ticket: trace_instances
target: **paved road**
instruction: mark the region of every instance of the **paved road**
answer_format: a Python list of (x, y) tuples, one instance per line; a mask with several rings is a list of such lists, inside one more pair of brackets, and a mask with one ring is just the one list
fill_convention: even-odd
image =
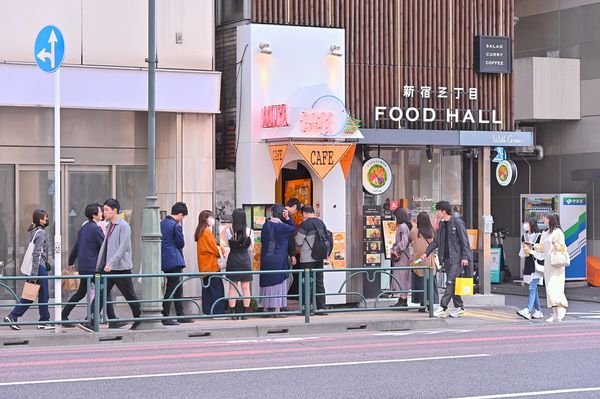
[[(458, 328), (428, 331), (358, 332), (323, 336), (281, 337), (259, 339), (223, 341), (208, 340), (135, 344), (112, 343), (87, 347), (19, 348), (3, 348), (0, 352), (0, 398), (55, 397), (196, 398), (201, 397), (220, 398), (415, 398), (522, 397), (600, 398), (600, 382), (597, 377), (600, 354), (600, 321), (596, 319), (583, 320), (571, 318), (568, 322), (550, 324), (538, 322), (466, 328)], [(507, 393), (522, 393), (523, 396), (506, 396)], [(556, 390), (575, 390), (562, 394)]]

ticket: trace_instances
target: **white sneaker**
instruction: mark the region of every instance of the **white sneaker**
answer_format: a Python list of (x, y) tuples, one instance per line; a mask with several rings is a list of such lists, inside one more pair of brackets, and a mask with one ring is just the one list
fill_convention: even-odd
[(528, 308), (524, 308), (516, 312), (517, 314), (518, 315), (524, 318), (524, 319), (531, 320), (532, 317), (530, 312)]
[(55, 326), (51, 324), (46, 324), (42, 325), (37, 325), (37, 329), (40, 330), (54, 330), (55, 328)]
[(465, 313), (464, 308), (456, 308), (448, 315), (453, 318), (457, 318), (463, 316)]
[(562, 321), (564, 318), (567, 312), (567, 309), (562, 307), (559, 307), (557, 311), (557, 319), (558, 321)]
[(535, 311), (531, 316), (531, 318), (536, 319), (542, 319), (544, 316), (541, 310), (537, 310), (539, 311)]
[(435, 311), (433, 315), (436, 318), (446, 318), (448, 315), (447, 311), (440, 307), (440, 308)]
[(557, 321), (554, 316), (554, 314), (552, 315), (548, 318), (545, 321), (550, 323), (556, 321)]

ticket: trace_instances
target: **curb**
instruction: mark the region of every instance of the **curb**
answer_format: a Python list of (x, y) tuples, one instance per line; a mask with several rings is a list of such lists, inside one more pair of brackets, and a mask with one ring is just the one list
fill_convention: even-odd
[(184, 329), (176, 328), (165, 330), (138, 331), (122, 330), (102, 330), (97, 333), (88, 333), (75, 329), (63, 329), (61, 333), (50, 332), (46, 333), (24, 332), (4, 336), (0, 333), (0, 346), (6, 348), (27, 347), (65, 346), (148, 342), (181, 341), (219, 339), (230, 339), (317, 334), (329, 334), (362, 331), (403, 331), (419, 329), (447, 328), (447, 322), (441, 319), (405, 320), (391, 320), (350, 321), (305, 323), (291, 324), (283, 324), (205, 328), (188, 328)]

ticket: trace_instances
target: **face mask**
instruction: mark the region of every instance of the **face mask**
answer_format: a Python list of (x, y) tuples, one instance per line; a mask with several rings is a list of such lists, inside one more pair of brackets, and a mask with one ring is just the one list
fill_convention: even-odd
[(523, 230), (529, 232), (530, 228), (529, 224), (528, 223), (524, 223), (522, 227), (523, 227)]
[(211, 217), (207, 219), (207, 222), (210, 227), (211, 225), (211, 227), (215, 225), (215, 219)]

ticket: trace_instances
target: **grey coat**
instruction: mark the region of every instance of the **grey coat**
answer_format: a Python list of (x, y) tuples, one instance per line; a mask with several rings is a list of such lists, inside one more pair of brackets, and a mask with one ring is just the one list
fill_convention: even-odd
[(36, 228), (27, 233), (27, 246), (28, 246), (35, 234), (34, 247), (32, 257), (32, 269), (31, 276), (37, 276), (39, 267), (41, 265), (48, 266), (48, 243), (46, 231), (42, 228)]
[(449, 258), (447, 261), (447, 265), (460, 265), (462, 260), (466, 260), (472, 265), (472, 254), (465, 225), (462, 219), (452, 216), (447, 223), (440, 223), (440, 227), (435, 235), (434, 239), (429, 245), (426, 251), (426, 255), (428, 256), (437, 248), (441, 263), (445, 260), (443, 259), (445, 247), (445, 229), (449, 228), (448, 240), (449, 250)]
[(100, 250), (96, 267), (97, 271), (102, 272), (105, 265), (109, 265), (114, 270), (123, 271), (132, 269), (131, 229), (129, 225), (125, 220), (118, 218), (114, 224), (114, 228), (109, 237), (109, 233), (111, 225), (109, 223), (106, 236)]

